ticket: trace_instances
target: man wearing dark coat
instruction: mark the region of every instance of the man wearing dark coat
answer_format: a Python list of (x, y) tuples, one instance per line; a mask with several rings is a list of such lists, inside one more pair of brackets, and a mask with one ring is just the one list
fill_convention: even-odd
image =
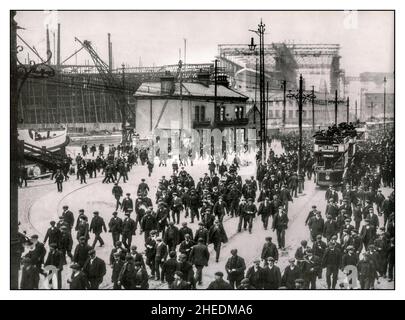
[(81, 267), (83, 267), (88, 258), (89, 254), (89, 250), (90, 252), (93, 248), (91, 246), (87, 244), (85, 237), (80, 237), (79, 242), (79, 243), (76, 247), (73, 256), (73, 262), (78, 264)]
[(108, 224), (109, 231), (112, 235), (113, 244), (114, 244), (121, 239), (120, 238), (122, 230), (122, 226), (123, 222), (121, 218), (117, 217), (118, 213), (115, 211), (114, 213), (113, 211), (113, 216), (110, 220)]
[(302, 274), (304, 281), (304, 288), (306, 289), (310, 289), (315, 290), (316, 288), (316, 280), (319, 274), (319, 270), (321, 269), (321, 262), (319, 257), (313, 255), (313, 251), (310, 247), (308, 250), (307, 248), (305, 259), (302, 264)]
[(275, 260), (272, 256), (268, 257), (266, 261), (266, 265), (263, 269), (263, 288), (266, 290), (274, 290), (278, 289), (281, 285), (281, 272), (278, 266), (275, 265)]
[(214, 245), (214, 249), (216, 253), (216, 263), (217, 261), (218, 263), (220, 254), (221, 248), (222, 243), (226, 243), (228, 240), (227, 236), (224, 229), (222, 225), (219, 221), (215, 221), (214, 225), (210, 228), (208, 237), (209, 241), (209, 244), (213, 244)]
[(68, 225), (71, 231), (72, 227), (73, 229), (74, 223), (74, 216), (73, 212), (70, 211), (67, 205), (64, 205), (63, 208), (62, 216), (64, 220)]
[(21, 270), (21, 272), (20, 289), (25, 290), (29, 290), (38, 289), (39, 287), (39, 279), (40, 281), (39, 271), (36, 265), (32, 264), (31, 260), (32, 259), (28, 257), (24, 257), (22, 261), (23, 262), (23, 266)]
[(235, 289), (239, 287), (241, 283), (241, 282), (244, 278), (244, 273), (246, 269), (246, 265), (244, 259), (236, 254), (238, 253), (237, 249), (233, 249), (232, 251), (231, 249), (231, 255), (232, 255), (228, 260), (225, 266), (225, 269), (228, 275), (228, 280), (231, 286)]
[(93, 249), (89, 251), (89, 257), (87, 261), (85, 263), (83, 267), (83, 272), (85, 273), (90, 284), (90, 289), (94, 289), (92, 290), (98, 289), (103, 280), (103, 278), (106, 273), (106, 265), (104, 261), (100, 258), (96, 256), (96, 253), (94, 249)]
[(193, 246), (190, 252), (189, 257), (189, 261), (194, 265), (195, 265), (197, 271), (196, 274), (196, 279), (195, 279), (200, 285), (202, 282), (202, 271), (205, 266), (208, 266), (208, 263), (210, 255), (208, 249), (208, 248), (204, 243), (204, 239), (200, 238), (197, 245)]
[(264, 201), (265, 202), (260, 203), (258, 211), (258, 215), (260, 215), (262, 220), (264, 229), (267, 230), (268, 226), (269, 217), (273, 215), (273, 207), (270, 202), (270, 198), (268, 197), (266, 197)]
[(223, 279), (223, 273), (221, 272), (216, 272), (215, 275), (215, 280), (208, 285), (207, 290), (231, 290), (233, 289), (231, 285)]
[(273, 222), (272, 229), (277, 232), (277, 237), (278, 245), (279, 249), (284, 249), (285, 247), (285, 231), (288, 227), (288, 224), (289, 220), (286, 213), (282, 207), (280, 205), (279, 210), (279, 211), (273, 218)]
[(175, 279), (175, 273), (177, 269), (177, 265), (178, 265), (176, 258), (176, 252), (172, 251), (169, 254), (169, 259), (164, 262), (162, 266), (161, 277), (162, 284), (165, 280), (166, 280), (170, 288), (171, 285)]
[(260, 266), (260, 259), (256, 259), (254, 262), (254, 265), (249, 268), (246, 273), (246, 278), (249, 279), (251, 285), (255, 287), (257, 289), (263, 289), (264, 285), (263, 273), (263, 269)]
[(71, 277), (67, 281), (69, 285), (69, 289), (72, 290), (85, 290), (89, 288), (89, 284), (86, 275), (80, 270), (81, 268), (79, 265), (74, 263), (70, 267), (73, 271)]
[(59, 244), (60, 240), (61, 233), (60, 229), (56, 227), (56, 223), (55, 221), (51, 221), (50, 223), (50, 227), (47, 231), (43, 242), (45, 245), (48, 240), (49, 240), (49, 244), (54, 243)]
[(179, 229), (174, 225), (174, 221), (170, 221), (169, 224), (168, 228), (166, 229), (164, 234), (163, 237), (163, 241), (168, 245), (169, 249), (169, 251), (176, 251), (176, 248), (179, 243)]
[[(44, 264), (44, 267), (49, 266), (53, 266), (57, 268), (57, 288), (60, 289), (62, 288), (62, 272), (64, 263), (64, 259), (61, 252), (57, 249), (57, 244), (55, 243), (51, 243), (50, 246), (50, 251)], [(52, 279), (50, 279), (50, 283), (52, 283)]]
[(131, 246), (132, 242), (132, 238), (135, 234), (136, 226), (135, 222), (130, 216), (131, 209), (129, 211), (125, 213), (125, 219), (123, 220), (122, 229), (122, 242), (126, 249), (129, 250)]
[(92, 246), (94, 248), (97, 242), (98, 240), (100, 244), (100, 247), (104, 246), (104, 242), (100, 235), (103, 231), (107, 233), (107, 229), (103, 218), (99, 216), (99, 212), (95, 210), (94, 214), (93, 212), (94, 216), (92, 219), (89, 230), (94, 233), (95, 237)]
[(268, 258), (271, 257), (276, 261), (278, 261), (279, 257), (279, 253), (277, 247), (273, 242), (272, 244), (272, 238), (270, 237), (266, 237), (265, 241), (266, 241), (262, 248), (261, 259), (265, 261), (266, 264)]
[(286, 287), (286, 288), (291, 290), (295, 289), (295, 282), (296, 280), (301, 278), (301, 272), (298, 267), (298, 266), (295, 265), (295, 260), (296, 259), (293, 258), (289, 259), (289, 266), (286, 267), (283, 274), (281, 282), (281, 286)]
[(121, 285), (118, 284), (119, 280), (119, 276), (124, 265), (124, 260), (123, 262), (121, 254), (120, 252), (116, 252), (113, 254), (113, 258), (114, 260), (111, 267), (112, 267), (112, 272), (111, 281), (113, 284), (113, 288), (114, 290), (118, 290), (121, 289)]
[(190, 288), (190, 284), (183, 279), (184, 276), (182, 272), (180, 271), (175, 271), (174, 275), (174, 279), (170, 285), (169, 283), (169, 289), (174, 290), (189, 290)]

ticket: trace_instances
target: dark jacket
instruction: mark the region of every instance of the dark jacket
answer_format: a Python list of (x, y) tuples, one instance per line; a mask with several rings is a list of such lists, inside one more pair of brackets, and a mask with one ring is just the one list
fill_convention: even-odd
[(123, 220), (122, 229), (122, 235), (131, 236), (135, 234), (136, 226), (135, 221), (132, 219), (128, 217), (127, 217)]
[(262, 250), (261, 257), (262, 260), (266, 260), (267, 258), (272, 257), (277, 261), (278, 261), (279, 257), (279, 255), (277, 247), (274, 243), (265, 243)]
[(263, 270), (260, 266), (256, 271), (253, 265), (252, 267), (250, 267), (246, 273), (246, 278), (249, 279), (251, 285), (255, 287), (257, 289), (263, 289), (264, 282), (263, 275)]
[(84, 274), (85, 273), (80, 271), (74, 278), (73, 275), (70, 279), (69, 288), (71, 290), (85, 290), (89, 288), (89, 284), (86, 275)]
[(49, 244), (56, 243), (54, 244), (59, 244), (61, 233), (60, 229), (59, 229), (55, 227), (50, 227), (48, 229), (44, 239), (44, 245), (49, 239)]
[[(225, 269), (228, 275), (228, 280), (233, 281), (241, 281), (244, 277), (244, 273), (246, 269), (246, 265), (244, 259), (241, 257), (237, 256), (233, 256), (228, 259), (228, 260), (225, 266)], [(231, 271), (234, 270), (235, 268), (235, 271)]]
[(187, 227), (183, 227), (179, 229), (179, 243), (180, 243), (185, 240), (185, 235), (188, 234), (190, 235), (190, 239), (193, 239), (193, 232), (191, 228)]
[(90, 231), (91, 231), (95, 234), (100, 234), (104, 229), (104, 232), (107, 232), (106, 226), (103, 218), (99, 216), (94, 216), (92, 219), (90, 226)]
[(174, 275), (177, 269), (177, 265), (178, 265), (176, 258), (171, 258), (164, 262), (163, 266), (162, 264), (162, 269), (161, 273), (162, 275), (161, 280), (163, 281), (166, 279), (167, 282), (170, 283), (174, 281)]
[(194, 241), (195, 242), (197, 243), (199, 238), (202, 238), (204, 242), (204, 244), (208, 244), (208, 241), (209, 231), (205, 228), (201, 229), (197, 229), (195, 234)]
[(38, 289), (40, 277), (38, 268), (34, 265), (30, 265), (28, 266), (23, 266), (21, 274), (20, 287), (20, 289), (25, 290), (27, 290)]
[(209, 284), (207, 290), (231, 290), (233, 289), (229, 283), (222, 279), (220, 280), (215, 280)]
[(106, 265), (104, 261), (100, 258), (96, 256), (94, 260), (91, 264), (91, 260), (89, 257), (88, 259), (83, 267), (83, 270), (89, 280), (97, 280), (101, 283), (103, 278), (106, 273)]
[(284, 213), (280, 216), (278, 213), (274, 215), (273, 219), (273, 223), (272, 227), (274, 230), (281, 231), (285, 230), (288, 228), (288, 224), (289, 220), (287, 214)]
[(88, 253), (92, 248), (90, 245), (86, 244), (82, 246), (81, 244), (78, 244), (75, 249), (73, 257), (73, 261), (83, 267), (89, 256)]
[(280, 267), (278, 267), (274, 265), (271, 269), (268, 267), (263, 268), (263, 288), (266, 290), (273, 290), (278, 289), (281, 285), (281, 272), (279, 268)]
[(116, 218), (112, 217), (114, 218), (111, 218), (108, 225), (109, 229), (109, 232), (114, 233), (121, 233), (122, 231), (122, 227), (123, 223), (122, 219), (117, 217)]
[(293, 270), (292, 270), (290, 266), (287, 266), (284, 271), (281, 282), (281, 286), (285, 287), (288, 289), (295, 289), (295, 280), (301, 278), (301, 272), (297, 265)]
[(217, 243), (226, 243), (228, 240), (226, 233), (222, 225), (218, 225), (220, 226), (217, 228), (214, 226), (211, 227), (209, 231), (208, 239), (210, 244), (212, 243), (216, 244)]
[(170, 284), (169, 289), (174, 290), (189, 290), (190, 288), (190, 284), (185, 281), (182, 279), (178, 281), (174, 281), (174, 282)]
[(210, 255), (207, 246), (203, 244), (198, 244), (194, 246), (193, 246), (190, 253), (189, 258), (190, 262), (195, 265), (198, 266), (208, 266), (208, 263)]

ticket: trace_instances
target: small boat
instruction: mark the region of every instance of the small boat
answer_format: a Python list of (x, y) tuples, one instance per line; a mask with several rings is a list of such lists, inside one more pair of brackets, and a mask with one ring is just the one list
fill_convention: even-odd
[(67, 127), (62, 128), (54, 129), (43, 129), (39, 130), (31, 129), (18, 129), (18, 140), (24, 141), (24, 144), (39, 148), (44, 148), (51, 152), (56, 152), (60, 151), (60, 149), (65, 147), (69, 142), (69, 138), (67, 134)]

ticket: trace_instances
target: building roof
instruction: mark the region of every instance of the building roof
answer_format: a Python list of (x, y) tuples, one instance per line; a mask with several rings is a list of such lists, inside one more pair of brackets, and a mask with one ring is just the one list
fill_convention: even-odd
[[(184, 97), (215, 97), (215, 84), (206, 85), (202, 83), (198, 82), (183, 82), (182, 85), (181, 95)], [(134, 94), (135, 97), (157, 97), (162, 96), (166, 97), (169, 95), (161, 92), (161, 82), (147, 82), (142, 84)], [(227, 98), (234, 99), (247, 100), (249, 97), (223, 85), (217, 85), (217, 98)], [(180, 84), (176, 81), (174, 92), (169, 96), (180, 96)]]

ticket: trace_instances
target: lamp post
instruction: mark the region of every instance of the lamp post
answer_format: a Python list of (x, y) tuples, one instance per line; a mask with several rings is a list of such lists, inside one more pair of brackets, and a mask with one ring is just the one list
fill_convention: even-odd
[[(257, 30), (248, 30), (255, 33), (259, 36), (259, 88), (260, 96), (259, 101), (260, 123), (260, 146), (262, 155), (261, 159), (261, 163), (264, 164), (266, 160), (266, 127), (265, 122), (266, 124), (265, 117), (266, 117), (265, 110), (265, 87), (264, 64), (264, 39), (265, 25), (261, 20)], [(250, 51), (255, 51), (257, 45), (254, 43), (254, 39), (252, 36), (251, 42), (248, 46)]]
[(303, 78), (301, 73), (299, 80), (299, 89), (297, 93), (292, 93), (290, 89), (289, 93), (287, 94), (287, 98), (291, 99), (295, 99), (298, 103), (299, 126), (299, 140), (298, 161), (298, 171), (299, 175), (301, 173), (302, 151), (302, 122), (303, 104), (306, 100), (310, 99), (314, 99), (316, 98), (313, 92), (307, 93), (306, 94), (303, 90)]

